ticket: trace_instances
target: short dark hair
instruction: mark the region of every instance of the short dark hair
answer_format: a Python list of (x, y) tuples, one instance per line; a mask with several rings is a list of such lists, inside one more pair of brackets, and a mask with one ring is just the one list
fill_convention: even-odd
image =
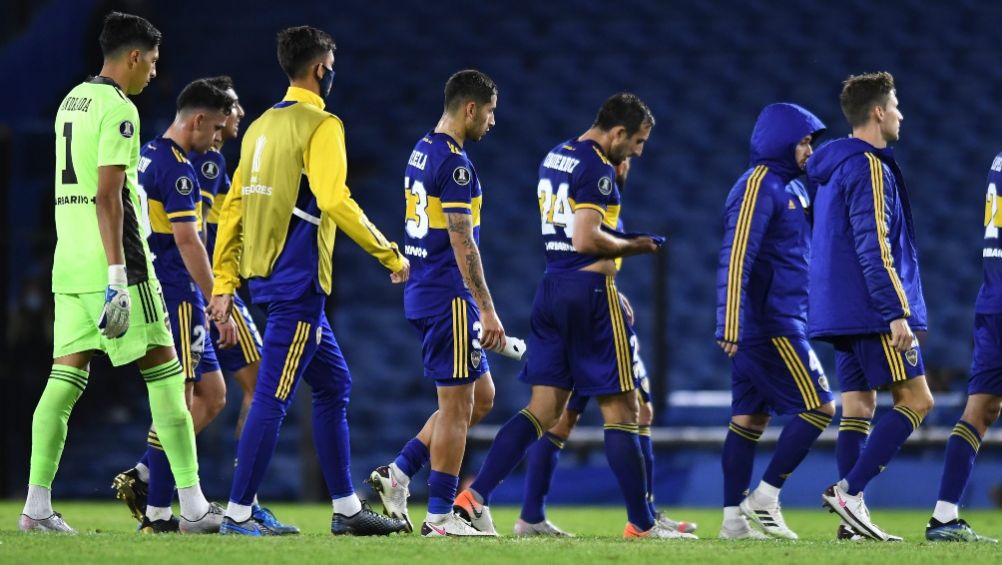
[(607, 99), (600, 108), (592, 126), (607, 132), (617, 126), (625, 127), (627, 134), (633, 136), (643, 125), (654, 126), (655, 120), (648, 106), (635, 94), (624, 92), (620, 92)]
[(104, 57), (109, 57), (117, 54), (124, 49), (138, 48), (144, 51), (148, 51), (158, 47), (163, 35), (147, 20), (139, 16), (113, 11), (105, 17), (102, 30), (99, 37), (99, 41)]
[(498, 91), (496, 84), (489, 76), (479, 70), (467, 69), (455, 73), (447, 80), (444, 91), (445, 105), (446, 110), (454, 110), (461, 102), (474, 100), (478, 105), (490, 102), (492, 96), (497, 95)]
[(230, 89), (235, 89), (233, 79), (227, 75), (222, 75), (218, 76), (203, 79), (213, 86), (225, 92)]
[(329, 51), (336, 51), (336, 45), (333, 38), (327, 32), (308, 26), (300, 26), (283, 29), (277, 35), (277, 51), (279, 63), (286, 74), (290, 79), (300, 78), (308, 68), (313, 60), (324, 55)]
[(841, 110), (851, 126), (856, 127), (863, 125), (869, 120), (871, 110), (876, 106), (884, 107), (887, 103), (890, 93), (895, 90), (894, 79), (890, 72), (882, 71), (880, 72), (849, 76), (844, 82), (840, 97)]
[(221, 112), (228, 115), (232, 109), (233, 99), (224, 91), (215, 86), (207, 79), (198, 79), (186, 85), (177, 98), (176, 108), (179, 113), (185, 110), (192, 110), (196, 109)]

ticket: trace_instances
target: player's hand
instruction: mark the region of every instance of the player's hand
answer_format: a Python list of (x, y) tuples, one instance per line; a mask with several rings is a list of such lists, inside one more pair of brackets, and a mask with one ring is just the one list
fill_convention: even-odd
[(400, 284), (405, 282), (408, 280), (410, 272), (410, 264), (408, 259), (405, 256), (403, 259), (403, 267), (397, 271), (390, 274), (390, 279), (393, 284)]
[(219, 338), (217, 342), (219, 349), (228, 349), (234, 346), (237, 342), (237, 326), (232, 316), (229, 316), (227, 320), (223, 322), (213, 321), (219, 333)]
[(656, 253), (660, 248), (652, 237), (642, 236), (632, 240), (631, 239), (634, 249), (636, 249), (636, 254), (652, 253)]
[(915, 338), (910, 326), (905, 318), (900, 318), (890, 322), (891, 344), (895, 350), (903, 353), (911, 349)]
[(213, 295), (206, 310), (207, 317), (212, 321), (218, 323), (224, 323), (230, 320), (230, 316), (233, 305), (233, 294), (224, 294), (222, 295)]
[(505, 331), (503, 326), (499, 318), (494, 310), (481, 312), (481, 322), (482, 330), (479, 339), (482, 348), (497, 352), (503, 350), (506, 344)]
[(111, 265), (108, 269), (108, 278), (109, 282), (106, 290), (104, 307), (98, 322), (98, 327), (102, 336), (109, 339), (121, 338), (127, 331), (130, 323), (131, 301), (127, 286), (127, 279), (125, 265)]
[(634, 311), (631, 304), (622, 292), (619, 292), (619, 300), (625, 314), (627, 323), (631, 326), (634, 326), (635, 318)]
[(738, 351), (738, 344), (734, 342), (730, 342), (721, 340), (718, 340), (717, 343), (728, 356), (732, 358), (735, 356)]

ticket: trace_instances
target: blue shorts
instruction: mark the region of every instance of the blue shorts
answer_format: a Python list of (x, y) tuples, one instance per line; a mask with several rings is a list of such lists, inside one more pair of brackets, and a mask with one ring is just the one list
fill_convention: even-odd
[(613, 278), (597, 273), (577, 271), (545, 275), (537, 289), (532, 309), (525, 365), (518, 378), (531, 385), (541, 385), (576, 391), (585, 396), (606, 396), (631, 391), (636, 388), (630, 345), (633, 332), (626, 323)]
[(326, 295), (310, 293), (296, 300), (266, 303), (267, 319), (255, 395), (264, 395), (278, 399), (285, 408), (290, 404), (301, 380), (305, 380), (312, 388), (314, 397), (323, 396), (333, 396), (347, 403), (351, 388), (351, 376), (344, 358), (330, 326), (324, 310)]
[(487, 357), (480, 344), (478, 337), (481, 328), (479, 308), (472, 302), (461, 297), (452, 299), (450, 311), (437, 315), (409, 320), (422, 336), (422, 348), (424, 375), (429, 378), (434, 379), (437, 386), (454, 386), (472, 383), (489, 371)]
[(898, 352), (890, 344), (890, 334), (864, 334), (866, 335), (843, 336), (834, 340), (836, 370), (842, 392), (869, 391), (890, 386), (925, 374), (923, 361), (919, 344), (917, 339), (913, 340), (912, 347), (905, 353)]
[[(651, 400), (650, 387), (650, 381), (643, 361), (639, 354), (639, 349), (637, 346), (637, 335), (631, 337), (631, 341), (633, 356), (633, 366), (636, 389), (639, 395), (640, 402), (643, 404), (649, 404)], [(566, 410), (582, 413), (588, 404), (590, 397), (583, 395), (574, 390), (568, 400)]]
[(203, 298), (199, 293), (192, 293), (184, 296), (165, 296), (176, 353), (181, 364), (186, 382), (199, 382), (203, 374), (221, 370), (212, 343), (208, 336)]
[(791, 415), (815, 409), (832, 401), (833, 397), (828, 380), (818, 359), (805, 336), (797, 335), (788, 337), (775, 337), (767, 341), (741, 342), (737, 353), (732, 359), (732, 415), (774, 414)]
[(973, 358), (968, 388), (968, 394), (987, 394), (1002, 396), (1002, 314), (976, 314), (974, 328), (974, 345)]
[[(220, 366), (224, 371), (231, 372), (237, 371), (260, 360), (260, 350), (262, 346), (262, 340), (255, 323), (243, 300), (235, 294), (232, 315), (237, 328), (237, 344), (230, 348), (216, 350), (216, 356)], [(213, 344), (218, 343), (219, 335), (217, 328), (213, 323), (210, 329), (210, 336)]]

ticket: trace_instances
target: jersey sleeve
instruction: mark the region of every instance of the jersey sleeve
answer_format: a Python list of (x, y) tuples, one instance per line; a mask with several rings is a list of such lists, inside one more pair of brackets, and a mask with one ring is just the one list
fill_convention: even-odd
[(133, 161), (136, 148), (135, 137), (139, 135), (139, 124), (138, 113), (134, 105), (128, 102), (117, 105), (105, 114), (101, 122), (98, 142), (97, 159), (97, 167), (118, 165), (127, 166)]
[(611, 165), (596, 161), (587, 161), (580, 164), (584, 167), (578, 175), (572, 177), (572, 192), (570, 196), (573, 200), (572, 206), (575, 211), (582, 208), (593, 209), (599, 212), (604, 217), (615, 188), (615, 172)]
[(200, 202), (200, 190), (196, 173), (189, 163), (177, 163), (177, 166), (169, 167), (163, 174), (158, 181), (160, 185), (158, 192), (162, 199), (162, 203), (168, 219), (172, 223), (197, 221), (198, 217), (197, 207)]
[(440, 194), (443, 213), (472, 214), (473, 170), (469, 162), (463, 155), (451, 154), (444, 159), (437, 172), (436, 182), (440, 188)]

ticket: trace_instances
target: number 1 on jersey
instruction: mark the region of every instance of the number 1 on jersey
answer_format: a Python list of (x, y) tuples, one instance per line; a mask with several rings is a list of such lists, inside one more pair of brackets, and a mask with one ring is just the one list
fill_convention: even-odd
[(72, 121), (64, 123), (62, 135), (65, 141), (64, 145), (65, 149), (65, 164), (64, 168), (61, 172), (61, 184), (67, 185), (72, 184), (77, 184), (78, 181), (76, 176), (72, 159), (72, 152), (71, 148), (72, 142)]

